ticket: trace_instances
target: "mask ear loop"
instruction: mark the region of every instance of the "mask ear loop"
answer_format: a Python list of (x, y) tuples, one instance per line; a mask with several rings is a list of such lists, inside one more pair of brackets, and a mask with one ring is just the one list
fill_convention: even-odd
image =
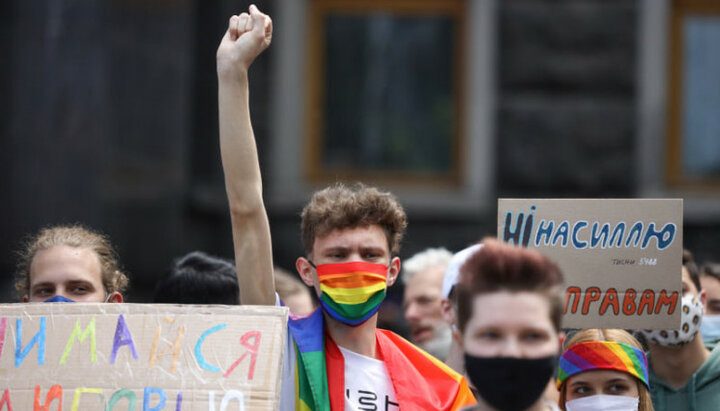
[(315, 269), (317, 269), (317, 267), (313, 261), (309, 259), (307, 259), (307, 260), (311, 266)]
[(108, 303), (110, 298), (112, 295), (112, 293), (108, 293), (106, 298), (104, 302), (104, 303)]

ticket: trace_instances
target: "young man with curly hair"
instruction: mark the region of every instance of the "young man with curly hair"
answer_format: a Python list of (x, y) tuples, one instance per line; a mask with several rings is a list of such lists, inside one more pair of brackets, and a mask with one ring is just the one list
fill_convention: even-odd
[[(400, 271), (400, 260), (397, 255), (406, 225), (406, 215), (397, 200), (389, 193), (359, 184), (352, 186), (337, 184), (316, 193), (302, 212), (302, 239), (306, 255), (296, 260), (296, 268), (304, 282), (315, 289), (322, 307), (305, 318), (291, 318), (281, 397), (280, 409), (342, 410), (347, 409), (415, 409), (452, 410), (474, 402), (463, 377), (440, 362), (393, 333), (377, 329), (377, 311), (388, 287), (394, 283)], [(262, 198), (262, 185), (254, 136), (250, 121), (248, 97), (248, 69), (254, 59), (270, 44), (272, 29), (271, 19), (252, 5), (248, 12), (233, 17), (217, 51), (221, 151), (231, 214), (241, 301), (245, 304), (274, 305), (279, 303), (274, 290), (272, 256), (269, 225)]]

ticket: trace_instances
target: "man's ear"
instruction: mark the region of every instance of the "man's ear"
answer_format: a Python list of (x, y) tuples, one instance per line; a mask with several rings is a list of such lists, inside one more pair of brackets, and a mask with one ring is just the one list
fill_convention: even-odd
[(23, 301), (23, 303), (27, 303), (28, 301), (29, 300), (27, 295), (24, 295), (22, 299)]
[(699, 294), (700, 300), (703, 307), (706, 307), (706, 301), (707, 297), (706, 290), (704, 289), (702, 289)]
[(123, 303), (124, 300), (122, 294), (121, 295), (118, 291), (112, 293), (108, 296), (107, 301), (109, 303)]
[(296, 269), (301, 278), (306, 285), (310, 287), (315, 288), (313, 273), (313, 269), (312, 265), (307, 258), (303, 257), (299, 257), (296, 261)]
[(400, 272), (401, 266), (401, 262), (399, 257), (393, 257), (390, 262), (388, 267), (387, 286), (392, 286), (397, 279)]
[(444, 321), (451, 325), (455, 323), (455, 314), (454, 309), (452, 303), (448, 298), (443, 298), (441, 301), (441, 313)]

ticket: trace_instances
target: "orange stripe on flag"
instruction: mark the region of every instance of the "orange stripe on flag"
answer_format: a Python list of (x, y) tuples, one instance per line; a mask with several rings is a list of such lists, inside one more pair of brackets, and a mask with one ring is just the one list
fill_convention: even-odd
[(386, 277), (372, 274), (370, 275), (359, 275), (351, 277), (341, 277), (334, 275), (330, 278), (326, 276), (320, 278), (320, 282), (332, 288), (343, 288), (347, 289), (371, 286), (378, 284), (384, 284), (386, 281)]

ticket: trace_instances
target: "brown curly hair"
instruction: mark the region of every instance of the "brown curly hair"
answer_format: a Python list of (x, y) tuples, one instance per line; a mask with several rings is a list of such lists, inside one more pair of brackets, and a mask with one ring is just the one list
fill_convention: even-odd
[(22, 249), (17, 267), (15, 288), (19, 297), (22, 298), (28, 294), (31, 282), (30, 273), (30, 267), (35, 256), (39, 251), (62, 245), (79, 248), (86, 248), (96, 253), (101, 265), (102, 282), (105, 290), (108, 294), (115, 292), (123, 293), (127, 289), (129, 281), (127, 276), (120, 269), (116, 253), (106, 236), (79, 225), (59, 226), (46, 227), (26, 241)]
[(301, 213), (302, 242), (307, 256), (312, 253), (315, 238), (324, 236), (334, 230), (374, 225), (380, 226), (385, 233), (391, 253), (397, 255), (400, 249), (400, 244), (407, 225), (407, 218), (404, 210), (397, 200), (391, 193), (381, 191), (374, 187), (367, 186), (361, 183), (356, 183), (350, 186), (341, 183), (337, 183), (315, 193), (310, 201)]

